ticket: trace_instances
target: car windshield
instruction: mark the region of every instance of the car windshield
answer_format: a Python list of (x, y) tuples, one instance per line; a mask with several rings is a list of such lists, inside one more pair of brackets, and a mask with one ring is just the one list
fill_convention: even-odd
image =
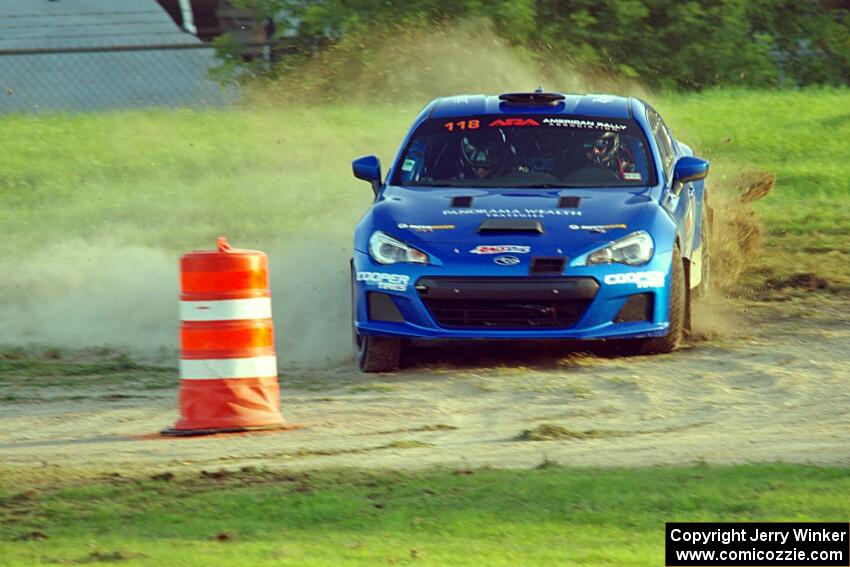
[(415, 131), (395, 168), (392, 184), (407, 186), (544, 188), (549, 187), (630, 187), (655, 184), (655, 173), (643, 133), (634, 121), (580, 116), (564, 116), (519, 115), (515, 116), (474, 116), (427, 120)]

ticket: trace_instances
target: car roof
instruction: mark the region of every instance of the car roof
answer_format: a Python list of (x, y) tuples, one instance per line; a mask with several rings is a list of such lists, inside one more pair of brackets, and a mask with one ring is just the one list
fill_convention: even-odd
[(462, 95), (439, 98), (433, 101), (427, 114), (426, 118), (446, 118), (460, 116), (485, 115), (543, 114), (554, 115), (575, 115), (627, 119), (632, 118), (631, 108), (634, 98), (605, 94), (579, 94), (551, 93), (564, 96), (563, 100), (555, 104), (531, 104), (519, 102), (510, 102), (500, 99), (500, 95)]

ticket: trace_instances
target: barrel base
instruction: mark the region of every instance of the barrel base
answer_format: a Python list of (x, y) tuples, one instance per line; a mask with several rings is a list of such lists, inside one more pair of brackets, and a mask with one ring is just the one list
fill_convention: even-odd
[(162, 430), (159, 435), (166, 436), (182, 437), (197, 436), (203, 436), (220, 434), (243, 433), (273, 431), (285, 431), (304, 428), (302, 424), (294, 424), (287, 423), (263, 426), (231, 427), (227, 428), (192, 429), (179, 429), (171, 428)]
[(242, 431), (263, 428), (281, 428), (286, 426), (286, 422), (280, 412), (280, 390), (276, 376), (256, 377), (258, 378), (181, 380), (180, 393), (180, 418), (171, 429), (179, 431)]

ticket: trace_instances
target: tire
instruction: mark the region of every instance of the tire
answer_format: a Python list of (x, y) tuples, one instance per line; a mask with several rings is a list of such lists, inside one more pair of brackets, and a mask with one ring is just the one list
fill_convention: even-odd
[(370, 373), (379, 372), (391, 372), (397, 370), (401, 362), (402, 340), (398, 338), (363, 335), (357, 331), (355, 324), (356, 314), (356, 294), (353, 270), (352, 265), (351, 292), (352, 334), (355, 358), (361, 371)]
[(397, 370), (401, 361), (402, 340), (398, 338), (361, 335), (355, 331), (355, 352), (359, 368), (364, 372), (370, 373), (381, 372), (391, 372)]
[(669, 298), (669, 319), (670, 325), (666, 336), (636, 341), (632, 350), (635, 354), (653, 354), (668, 353), (677, 349), (681, 342), (685, 332), (690, 305), (689, 295), (686, 288), (684, 263), (678, 245), (674, 248), (671, 270), (671, 280)]

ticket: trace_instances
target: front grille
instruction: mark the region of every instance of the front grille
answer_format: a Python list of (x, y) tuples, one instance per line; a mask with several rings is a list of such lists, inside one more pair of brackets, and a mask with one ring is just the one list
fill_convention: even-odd
[(527, 302), (496, 300), (426, 300), (425, 303), (439, 325), (451, 328), (482, 328), (505, 329), (544, 328), (567, 328), (575, 324), (591, 301), (587, 300), (567, 300)]
[(448, 328), (505, 329), (540, 329), (569, 328), (579, 320), (593, 299), (599, 286), (592, 278), (423, 278), (417, 284), (416, 289), (429, 311), (440, 326)]

